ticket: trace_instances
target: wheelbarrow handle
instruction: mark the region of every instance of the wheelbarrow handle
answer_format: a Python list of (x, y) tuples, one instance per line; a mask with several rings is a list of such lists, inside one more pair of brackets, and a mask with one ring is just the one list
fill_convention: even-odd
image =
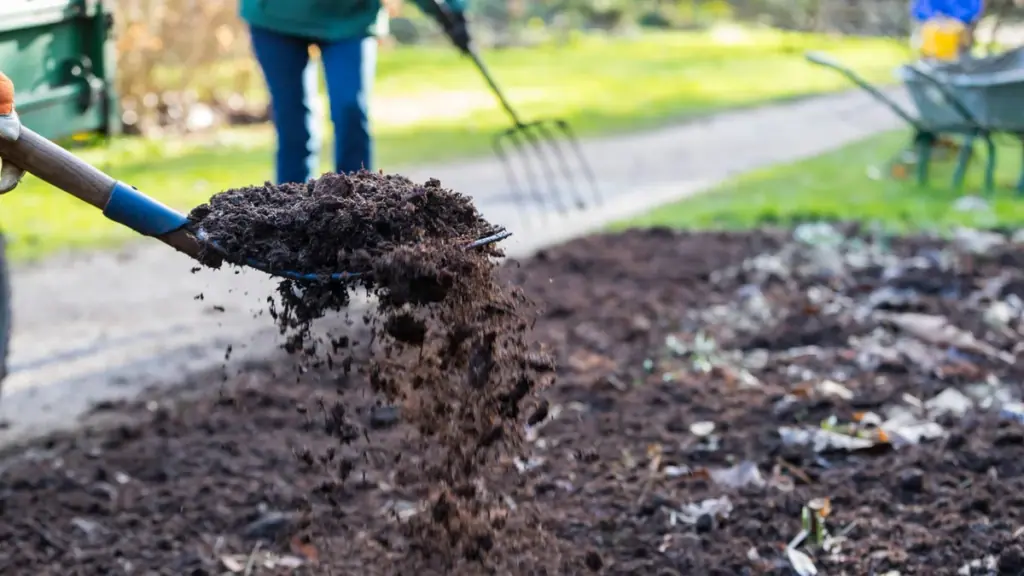
[(824, 53), (815, 51), (805, 53), (805, 58), (810, 62), (825, 67), (831, 68), (846, 74), (853, 74), (852, 70), (847, 67), (837, 60)]
[(905, 65), (905, 69), (922, 79), (937, 89), (950, 106), (952, 106), (965, 121), (979, 128), (983, 128), (974, 115), (959, 97), (954, 94), (952, 90), (935, 75), (936, 70), (925, 62), (919, 61), (911, 63)]
[(927, 131), (920, 121), (891, 98), (850, 68), (828, 55), (820, 52), (808, 52), (804, 54), (806, 60), (814, 64), (835, 70), (864, 90), (891, 109), (894, 113), (914, 128), (919, 132)]
[(141, 234), (154, 237), (195, 259), (199, 257), (202, 246), (187, 228), (189, 221), (186, 216), (110, 176), (61, 147), (22, 125), (15, 139), (0, 138), (0, 157), (62, 190), (101, 210), (106, 217)]

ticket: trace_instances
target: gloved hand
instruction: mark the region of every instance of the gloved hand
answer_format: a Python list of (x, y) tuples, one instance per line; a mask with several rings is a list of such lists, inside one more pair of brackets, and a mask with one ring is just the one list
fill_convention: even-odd
[(471, 39), (465, 14), (461, 12), (449, 12), (448, 18), (442, 19), (442, 24), (446, 33), (452, 42), (458, 49), (464, 53), (469, 53), (471, 49)]
[[(21, 124), (14, 108), (14, 88), (13, 83), (4, 73), (0, 71), (0, 140), (16, 141), (20, 134)], [(19, 184), (24, 174), (24, 170), (0, 157), (0, 195), (12, 190)]]

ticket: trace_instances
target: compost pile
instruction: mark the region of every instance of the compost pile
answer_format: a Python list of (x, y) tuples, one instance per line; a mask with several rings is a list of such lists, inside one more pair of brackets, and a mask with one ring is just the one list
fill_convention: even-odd
[[(413, 517), (406, 531), (421, 554), (409, 558), (410, 562), (426, 559), (450, 563), (461, 559), (482, 560), (494, 547), (490, 500), (476, 484), (479, 466), (520, 447), (526, 408), (543, 411), (543, 405), (526, 406), (554, 366), (528, 344), (529, 304), (520, 291), (506, 286), (495, 277), (497, 246), (465, 249), (469, 243), (499, 230), (484, 220), (467, 197), (443, 188), (436, 179), (420, 186), (403, 177), (363, 171), (351, 175), (327, 174), (306, 184), (239, 189), (219, 194), (190, 215), (236, 261), (255, 257), (273, 268), (327, 275), (336, 272), (359, 272), (351, 281), (281, 282), (279, 306), (272, 302), (271, 311), (288, 340), (287, 348), (317, 362), (325, 361), (339, 374), (362, 369), (374, 391), (401, 413), (402, 418), (417, 427), (422, 441), (418, 450), (435, 456), (421, 464), (401, 468), (399, 483), (431, 486), (431, 514)], [(371, 348), (367, 362), (355, 362), (355, 348), (349, 336), (331, 339), (330, 347), (309, 335), (312, 323), (329, 312), (347, 307), (357, 286), (377, 297), (365, 316)], [(346, 480), (353, 475), (358, 455), (332, 450), (319, 458), (329, 478), (317, 489), (331, 503), (348, 490)], [(320, 409), (324, 429), (346, 447), (368, 432), (355, 424), (349, 407), (339, 401)]]

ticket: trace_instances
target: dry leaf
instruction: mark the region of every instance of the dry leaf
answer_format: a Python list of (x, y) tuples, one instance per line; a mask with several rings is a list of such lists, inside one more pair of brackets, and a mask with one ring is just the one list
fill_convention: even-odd
[(998, 359), (1012, 365), (1015, 360), (1012, 354), (1001, 351), (986, 343), (977, 339), (971, 333), (952, 325), (946, 317), (916, 313), (903, 313), (901, 314), (888, 314), (881, 316), (891, 322), (900, 329), (923, 341), (934, 345), (952, 347)]
[(853, 392), (845, 386), (832, 380), (824, 380), (818, 384), (816, 388), (819, 393), (825, 396), (835, 396), (845, 400), (852, 400), (855, 396)]
[(710, 470), (710, 476), (715, 483), (728, 488), (737, 489), (748, 487), (762, 488), (767, 484), (756, 464), (750, 461), (745, 461), (726, 469)]
[(649, 472), (656, 473), (661, 467), (663, 449), (660, 444), (652, 444), (647, 446), (648, 468)]
[(303, 542), (300, 537), (296, 536), (290, 540), (290, 551), (297, 556), (302, 558), (311, 563), (315, 563), (318, 562), (318, 549), (310, 542)]
[(698, 437), (705, 437), (711, 434), (715, 430), (716, 426), (714, 422), (708, 421), (694, 422), (689, 428), (691, 433)]
[(274, 567), (280, 567), (293, 569), (301, 567), (308, 563), (315, 563), (312, 560), (306, 561), (299, 557), (286, 555), (277, 558)]
[(679, 512), (679, 519), (689, 524), (695, 524), (701, 516), (706, 514), (714, 518), (719, 519), (727, 518), (732, 511), (733, 506), (728, 497), (724, 496), (718, 498), (706, 499), (698, 503), (685, 505)]
[(800, 576), (816, 576), (818, 571), (812, 559), (807, 555), (791, 547), (787, 547), (786, 550), (787, 557), (795, 572)]
[(222, 556), (220, 559), (222, 565), (229, 571), (233, 573), (241, 573), (245, 568), (245, 563), (247, 559), (236, 555), (230, 556)]
[(616, 363), (608, 357), (593, 353), (585, 350), (581, 350), (571, 355), (567, 362), (569, 367), (575, 371), (580, 372), (603, 371), (613, 371), (616, 367)]
[(869, 449), (879, 445), (875, 440), (860, 438), (822, 429), (811, 429), (807, 430), (791, 427), (779, 427), (779, 434), (784, 444), (794, 446), (812, 446), (815, 452), (842, 451), (850, 452)]

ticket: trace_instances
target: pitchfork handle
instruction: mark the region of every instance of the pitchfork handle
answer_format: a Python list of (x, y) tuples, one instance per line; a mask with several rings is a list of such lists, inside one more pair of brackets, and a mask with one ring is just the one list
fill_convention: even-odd
[(471, 50), (468, 55), (472, 60), (499, 101), (517, 128), (523, 127), (524, 125), (519, 116), (506, 97), (475, 50)]
[[(474, 47), (470, 47), (465, 53), (473, 62), (517, 128), (521, 128), (525, 125), (521, 120), (519, 115), (508, 100)], [(454, 19), (448, 6), (444, 4), (442, 0), (434, 0), (433, 4), (436, 11), (435, 15), (438, 19), (447, 34), (454, 23)]]

